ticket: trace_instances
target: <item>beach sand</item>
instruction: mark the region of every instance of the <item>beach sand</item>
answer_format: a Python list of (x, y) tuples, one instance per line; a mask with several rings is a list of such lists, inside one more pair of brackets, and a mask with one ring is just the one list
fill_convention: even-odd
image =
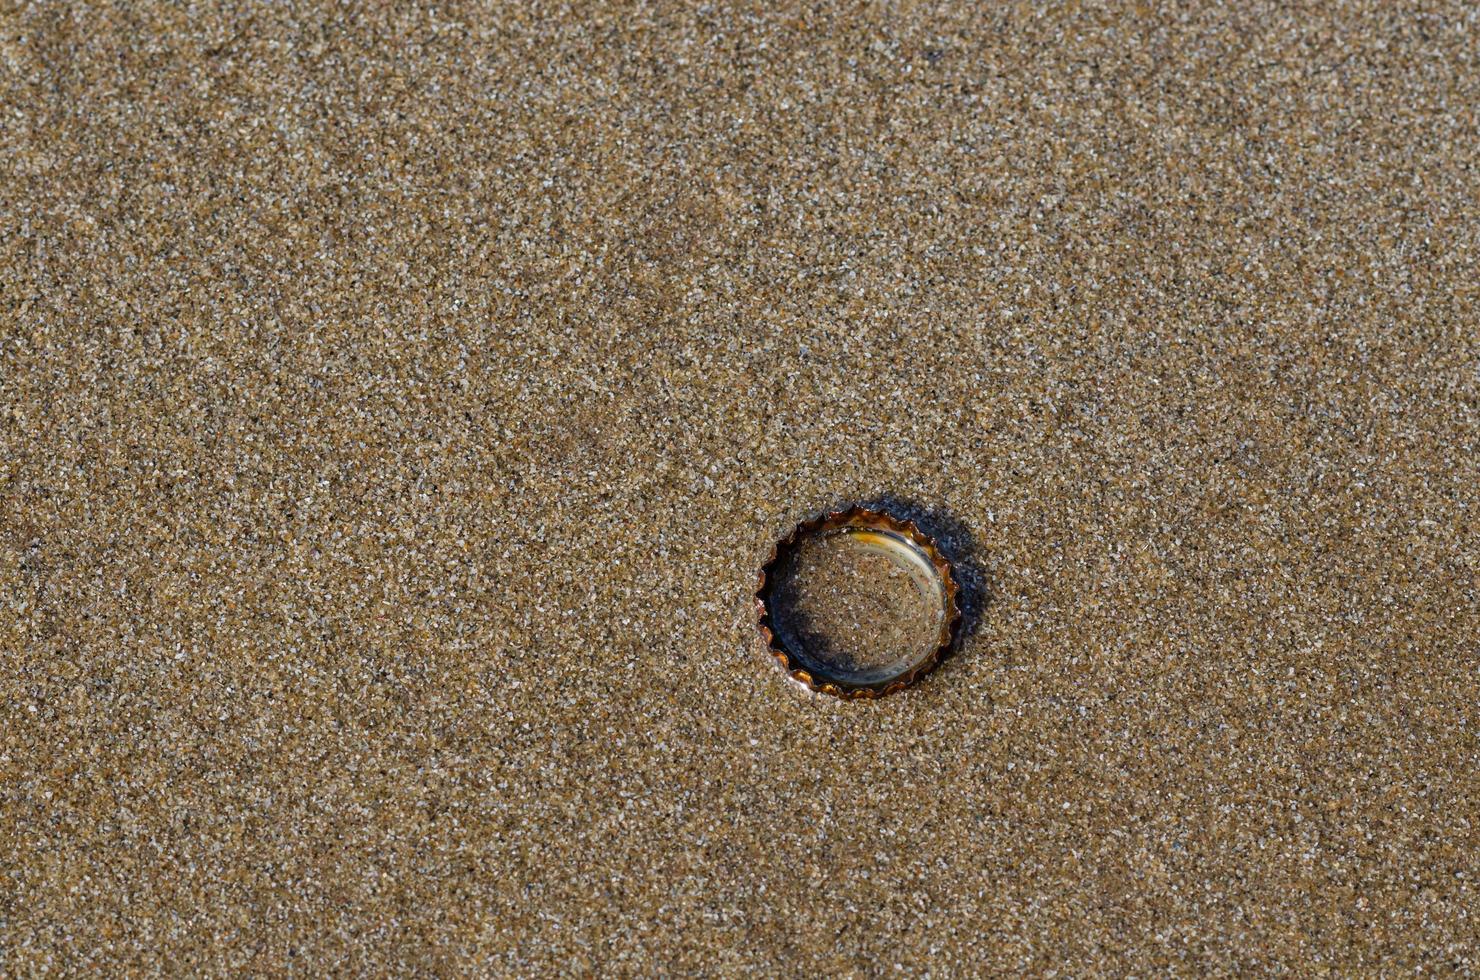
[[(1480, 968), (1480, 597), (1480, 26), (1473, 4), (1431, 4), (1420, 14), (1369, 1), (1311, 5), (845, 4), (10, 6), (0, 19), (0, 973), (846, 974), (1472, 972)], [(853, 704), (797, 690), (766, 655), (753, 618), (756, 573), (776, 540), (816, 513), (857, 502), (886, 503), (940, 539), (968, 587), (955, 653), (913, 689)]]

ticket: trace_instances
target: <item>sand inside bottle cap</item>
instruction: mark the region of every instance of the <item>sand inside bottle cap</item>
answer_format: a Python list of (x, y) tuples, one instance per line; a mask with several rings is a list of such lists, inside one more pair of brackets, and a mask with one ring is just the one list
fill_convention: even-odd
[(929, 656), (939, 646), (946, 605), (942, 584), (928, 558), (913, 545), (895, 535), (870, 529), (843, 528), (804, 538), (778, 563), (772, 615), (777, 635), (806, 670), (849, 684), (870, 684), (898, 675)]

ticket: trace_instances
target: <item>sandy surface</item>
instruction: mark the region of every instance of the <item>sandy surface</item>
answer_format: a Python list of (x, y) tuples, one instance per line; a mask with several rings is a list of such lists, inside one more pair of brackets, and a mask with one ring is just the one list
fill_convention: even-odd
[[(1375, 1), (1284, 10), (1272, 4), (991, 9), (978, 4), (424, 7), (6, 5), (0, 23), (0, 972), (250, 972), (733, 973), (1243, 970), (1480, 970), (1480, 303), (1480, 18), (1473, 4), (1425, 4), (1421, 15)], [(765, 656), (750, 617), (755, 573), (775, 538), (818, 510), (883, 496), (913, 508), (966, 566), (972, 598), (960, 651), (915, 689), (873, 704), (799, 694)]]

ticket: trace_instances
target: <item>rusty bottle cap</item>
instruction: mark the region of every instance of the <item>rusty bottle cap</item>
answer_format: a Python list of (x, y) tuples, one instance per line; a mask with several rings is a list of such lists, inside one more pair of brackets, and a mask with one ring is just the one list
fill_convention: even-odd
[(814, 690), (849, 699), (881, 697), (903, 689), (933, 668), (950, 647), (959, 616), (958, 587), (949, 562), (915, 523), (860, 506), (804, 521), (776, 545), (758, 576), (756, 602), (760, 630), (771, 654), (792, 679)]

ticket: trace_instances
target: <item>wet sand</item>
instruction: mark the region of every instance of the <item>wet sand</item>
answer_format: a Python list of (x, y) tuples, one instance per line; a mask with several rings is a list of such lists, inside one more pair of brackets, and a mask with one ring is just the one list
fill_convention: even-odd
[[(602, 7), (32, 6), (0, 19), (0, 973), (924, 974), (1476, 971), (1480, 600), (1479, 66), (1473, 5), (1125, 6), (783, 4)], [(813, 513), (884, 496), (918, 516), (957, 559), (970, 588), (959, 650), (913, 689), (874, 703), (799, 693), (765, 654), (752, 616), (756, 573), (775, 541)]]

